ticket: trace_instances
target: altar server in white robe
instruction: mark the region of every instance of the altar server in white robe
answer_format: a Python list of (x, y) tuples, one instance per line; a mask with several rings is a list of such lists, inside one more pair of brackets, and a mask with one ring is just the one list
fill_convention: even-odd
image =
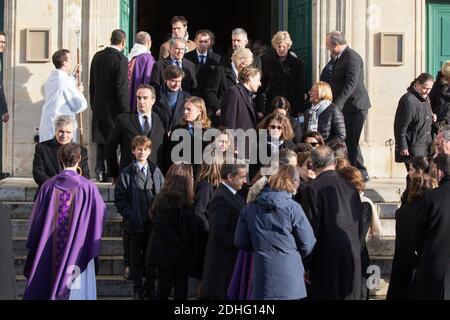
[[(56, 118), (61, 115), (69, 115), (76, 119), (76, 114), (82, 112), (87, 109), (87, 101), (83, 94), (84, 88), (82, 84), (78, 85), (76, 81), (76, 77), (81, 71), (81, 67), (77, 65), (73, 73), (71, 73), (72, 65), (72, 58), (68, 49), (62, 49), (55, 52), (51, 58), (55, 67), (45, 84), (45, 103), (42, 109), (39, 131), (39, 141), (42, 142), (53, 138), (55, 130), (54, 125)], [(77, 135), (74, 133), (73, 141), (77, 143)]]

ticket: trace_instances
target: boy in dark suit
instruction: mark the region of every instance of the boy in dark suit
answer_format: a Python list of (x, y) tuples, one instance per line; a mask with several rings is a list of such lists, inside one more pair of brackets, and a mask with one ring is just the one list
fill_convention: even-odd
[(164, 182), (164, 178), (159, 168), (148, 159), (151, 152), (152, 144), (149, 138), (145, 136), (136, 136), (132, 141), (131, 146), (136, 160), (122, 171), (117, 182), (114, 193), (115, 199), (115, 204), (119, 212), (124, 218), (124, 222), (127, 226), (127, 231), (129, 239), (129, 254), (131, 278), (133, 282), (134, 300), (153, 299), (155, 295), (154, 270), (145, 270), (145, 256), (147, 249), (147, 245), (153, 229), (153, 224), (149, 217), (148, 209), (153, 199), (160, 190)]

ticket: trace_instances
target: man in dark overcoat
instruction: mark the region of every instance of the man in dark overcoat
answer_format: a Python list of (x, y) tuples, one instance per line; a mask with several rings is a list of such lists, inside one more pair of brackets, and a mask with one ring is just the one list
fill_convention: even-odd
[(327, 34), (326, 41), (326, 45), (331, 55), (337, 57), (333, 65), (332, 74), (331, 86), (334, 98), (333, 103), (340, 108), (344, 115), (346, 130), (346, 143), (348, 150), (348, 158), (352, 166), (357, 167), (361, 172), (365, 180), (368, 181), (369, 177), (359, 145), (360, 136), (371, 104), (364, 82), (364, 64), (360, 55), (348, 46), (346, 41), (342, 32), (338, 31), (334, 31)]
[(415, 247), (419, 258), (418, 268), (416, 272), (414, 299), (425, 300), (450, 300), (450, 155), (446, 154), (440, 154), (436, 159), (436, 163), (439, 170), (443, 174), (438, 187), (425, 193), (419, 209), (419, 215), (414, 228)]
[(95, 170), (98, 181), (106, 181), (106, 173), (105, 162), (106, 160), (105, 147), (109, 134), (114, 126), (117, 115), (129, 111), (128, 66), (128, 60), (122, 53), (126, 44), (126, 35), (124, 31), (120, 30), (113, 30), (111, 37), (111, 46), (103, 50), (96, 53), (91, 63), (90, 80), (90, 100), (92, 111), (92, 139), (97, 145), (97, 158)]
[(311, 299), (342, 300), (360, 300), (361, 274), (361, 256), (359, 234), (359, 227), (362, 205), (358, 191), (351, 185), (339, 177), (335, 170), (336, 160), (332, 150), (326, 146), (322, 146), (313, 150), (311, 154), (313, 168), (317, 176), (306, 189), (303, 196), (303, 207), (313, 229), (317, 241), (311, 257), (309, 268), (309, 279), (311, 283), (310, 294)]
[(221, 169), (221, 173), (222, 183), (215, 190), (210, 201), (208, 211), (210, 230), (205, 256), (203, 279), (204, 296), (209, 299), (218, 299), (222, 300), (226, 299), (226, 295), (237, 255), (237, 249), (234, 244), (234, 237), (240, 212), (245, 207), (245, 200), (237, 193), (246, 181), (246, 165), (240, 164), (224, 164)]

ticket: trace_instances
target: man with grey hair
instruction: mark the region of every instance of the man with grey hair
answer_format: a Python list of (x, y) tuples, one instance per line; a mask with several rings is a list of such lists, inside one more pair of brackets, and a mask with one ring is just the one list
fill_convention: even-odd
[(321, 146), (314, 149), (311, 153), (312, 165), (317, 177), (306, 188), (302, 197), (302, 205), (314, 231), (317, 242), (313, 251), (309, 267), (309, 279), (311, 283), (310, 298), (320, 300), (360, 300), (361, 278), (361, 257), (359, 234), (359, 225), (362, 206), (358, 191), (351, 185), (339, 177), (335, 170), (336, 162), (333, 150), (326, 146)]
[(326, 35), (326, 46), (332, 56), (336, 57), (332, 71), (331, 86), (334, 99), (333, 103), (339, 107), (344, 115), (346, 131), (346, 143), (348, 150), (348, 158), (351, 164), (360, 170), (366, 182), (370, 179), (367, 171), (359, 145), (360, 138), (368, 110), (371, 106), (369, 96), (364, 84), (364, 64), (360, 55), (348, 46), (343, 33), (339, 31), (332, 31)]
[(169, 47), (170, 53), (169, 57), (158, 61), (153, 67), (150, 84), (154, 87), (158, 94), (160, 93), (165, 80), (164, 76), (164, 72), (167, 67), (171, 65), (177, 66), (177, 67), (182, 69), (185, 74), (181, 84), (182, 89), (192, 95), (196, 95), (198, 86), (197, 82), (195, 66), (193, 63), (184, 57), (186, 46), (186, 40), (182, 38), (171, 38), (169, 41)]
[(151, 74), (155, 60), (150, 50), (152, 42), (150, 34), (144, 31), (136, 33), (135, 43), (129, 55), (129, 66), (128, 70), (129, 86), (130, 108), (131, 111), (136, 111), (136, 91), (140, 84), (150, 84)]
[[(46, 181), (58, 174), (63, 170), (59, 157), (59, 151), (62, 146), (73, 141), (73, 136), (76, 126), (76, 120), (71, 116), (67, 115), (63, 115), (56, 118), (55, 123), (55, 134), (53, 138), (36, 144), (32, 170), (33, 178), (39, 187)], [(79, 164), (80, 174), (84, 176), (85, 178), (90, 179), (90, 175), (88, 163), (88, 153), (86, 148), (81, 146), (81, 160)]]
[(450, 154), (450, 127), (448, 124), (447, 126), (441, 127), (438, 132), (435, 139), (436, 151), (436, 155), (439, 153)]
[[(236, 28), (232, 30), (231, 40), (232, 40), (231, 52), (228, 54), (223, 55), (220, 64), (226, 66), (230, 66), (231, 64), (231, 57), (234, 52), (238, 49), (242, 48), (246, 48), (249, 42), (247, 32), (242, 28)], [(252, 66), (256, 67), (261, 70), (262, 66), (261, 64), (261, 60), (258, 56), (254, 55), (253, 56), (253, 61)]]

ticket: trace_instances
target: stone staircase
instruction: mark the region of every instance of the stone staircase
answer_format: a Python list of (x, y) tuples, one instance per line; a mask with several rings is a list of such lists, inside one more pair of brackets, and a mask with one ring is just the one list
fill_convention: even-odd
[(370, 298), (376, 300), (385, 299), (387, 292), (392, 266), (393, 257), (395, 250), (395, 213), (400, 204), (400, 197), (406, 186), (405, 179), (372, 179), (367, 185), (365, 195), (373, 201), (379, 216), (383, 230), (383, 239), (380, 246), (370, 241), (367, 244), (369, 253), (371, 260), (371, 265), (378, 266), (381, 272), (381, 277), (378, 288), (370, 290)]
[[(102, 240), (102, 244), (99, 259), (99, 271), (97, 277), (97, 291), (99, 299), (130, 299), (132, 296), (132, 282), (124, 279), (122, 275), (124, 270), (122, 241), (121, 232), (121, 223), (122, 219), (120, 215), (117, 211), (113, 203), (113, 188), (111, 184), (101, 183), (97, 184), (104, 201), (106, 202), (108, 211)], [(11, 209), (12, 214), (11, 219), (13, 238), (13, 245), (15, 260), (17, 292), (20, 298), (23, 294), (26, 285), (26, 281), (23, 275), (23, 269), (27, 253), (26, 244), (29, 228), (29, 219), (33, 206), (34, 195), (37, 189), (36, 185), (32, 179), (18, 178), (12, 178), (0, 181), (0, 201)]]
[[(121, 233), (121, 217), (118, 213), (113, 203), (113, 188), (110, 184), (98, 183), (97, 185), (104, 200), (107, 204), (108, 210), (99, 260), (99, 272), (97, 276), (98, 299), (130, 299), (132, 295), (132, 285), (130, 281), (125, 280), (122, 276), (124, 268), (123, 263), (123, 253)], [(367, 184), (366, 196), (373, 200), (382, 222), (384, 236), (381, 247), (375, 246), (369, 242), (368, 247), (372, 264), (380, 267), (381, 273), (381, 279), (378, 288), (370, 291), (371, 299), (384, 299), (386, 294), (390, 275), (395, 244), (395, 210), (399, 207), (400, 195), (404, 188), (404, 179), (394, 179), (375, 179)], [(0, 181), (0, 201), (11, 209), (12, 214), (11, 219), (16, 272), (17, 288), (19, 299), (23, 294), (26, 282), (22, 274), (27, 252), (25, 245), (29, 231), (28, 221), (33, 205), (34, 195), (37, 189), (33, 180), (25, 178), (11, 178)], [(189, 289), (189, 296), (191, 300), (195, 296), (196, 281), (190, 278)]]

